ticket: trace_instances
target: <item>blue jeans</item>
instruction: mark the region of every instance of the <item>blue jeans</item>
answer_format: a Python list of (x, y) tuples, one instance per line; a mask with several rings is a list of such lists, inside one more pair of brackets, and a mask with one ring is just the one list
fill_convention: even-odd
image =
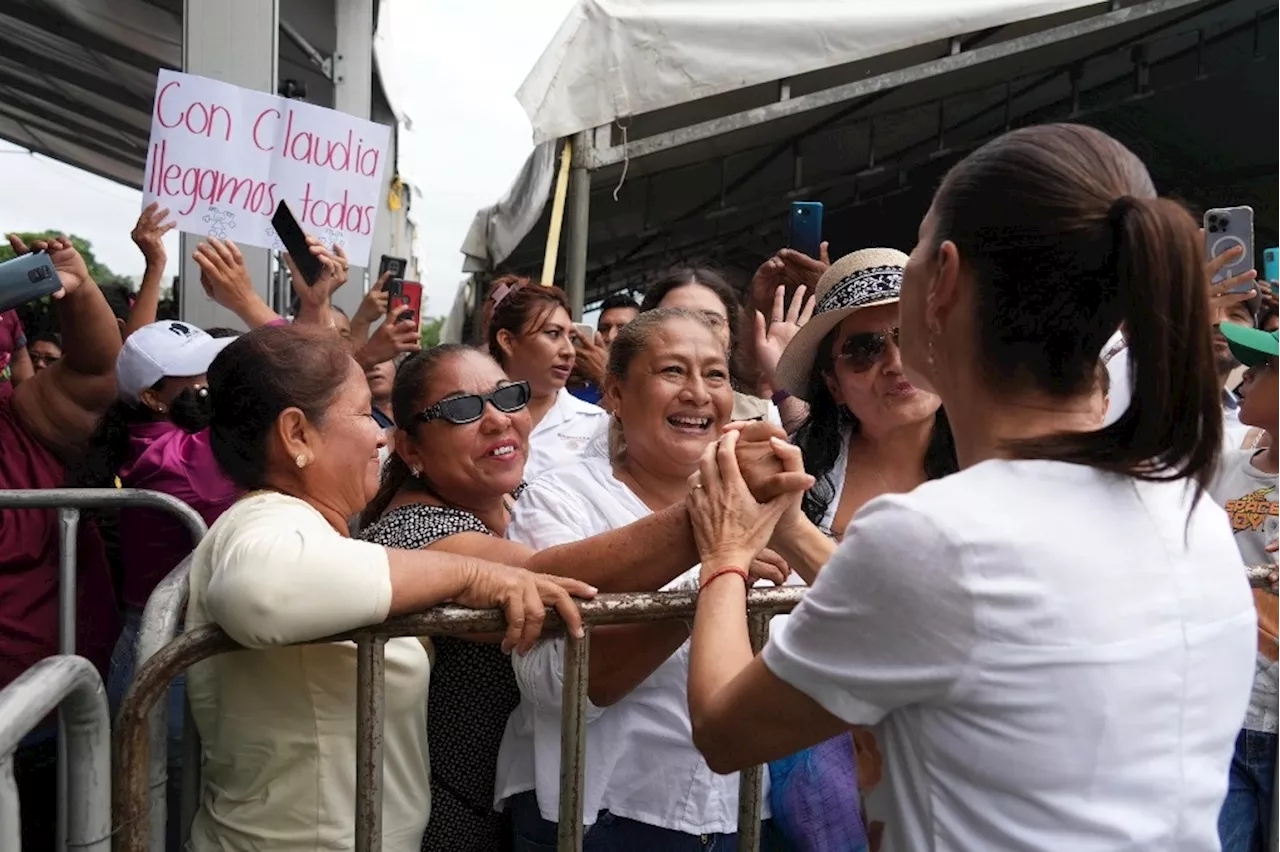
[(1219, 831), (1223, 852), (1264, 852), (1271, 819), (1278, 738), (1276, 734), (1241, 729), (1237, 739), (1230, 768), (1228, 789), (1219, 817)]
[[(167, 850), (174, 852), (180, 848), (179, 819), (181, 798), (182, 746), (185, 703), (185, 674), (180, 674), (171, 681), (168, 697), (167, 814)], [(109, 668), (107, 689), (112, 718), (116, 716), (134, 678), (137, 665), (137, 641), (141, 619), (141, 611), (127, 610), (123, 613), (121, 633), (113, 650)]]
[[(737, 852), (737, 834), (716, 834), (694, 835), (649, 825), (603, 811), (598, 814), (595, 824), (588, 828), (584, 837), (583, 852)], [(555, 852), (557, 839), (557, 824), (542, 818), (534, 792), (530, 791), (513, 796), (507, 804), (512, 817), (514, 852)], [(774, 830), (770, 820), (762, 823), (761, 852), (785, 852), (786, 846), (779, 832)]]

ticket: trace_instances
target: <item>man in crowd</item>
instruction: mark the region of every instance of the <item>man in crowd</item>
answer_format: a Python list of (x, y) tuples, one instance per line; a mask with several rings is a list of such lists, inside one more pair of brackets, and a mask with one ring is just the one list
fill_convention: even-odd
[(575, 363), (567, 388), (576, 398), (599, 405), (603, 394), (601, 389), (607, 366), (609, 349), (620, 331), (639, 314), (639, 306), (629, 293), (619, 292), (610, 295), (602, 302), (594, 341), (580, 335), (575, 337)]

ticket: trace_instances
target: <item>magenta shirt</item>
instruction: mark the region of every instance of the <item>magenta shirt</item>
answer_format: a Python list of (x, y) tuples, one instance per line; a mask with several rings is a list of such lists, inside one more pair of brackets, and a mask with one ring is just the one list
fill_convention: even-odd
[[(241, 494), (241, 490), (227, 478), (213, 456), (208, 429), (191, 435), (168, 421), (136, 425), (130, 428), (131, 459), (119, 472), (123, 487), (154, 490), (180, 499), (195, 509), (210, 526)], [(123, 579), (122, 597), (124, 606), (141, 610), (156, 586), (194, 547), (186, 526), (173, 514), (155, 509), (129, 509), (120, 511), (119, 531)]]

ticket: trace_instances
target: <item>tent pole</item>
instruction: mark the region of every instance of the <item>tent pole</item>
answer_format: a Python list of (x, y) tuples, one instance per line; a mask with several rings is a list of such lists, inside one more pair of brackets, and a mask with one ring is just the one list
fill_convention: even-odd
[(590, 148), (589, 132), (585, 131), (575, 135), (573, 142), (573, 163), (570, 175), (570, 208), (569, 235), (566, 259), (566, 289), (574, 321), (582, 321), (585, 303), (585, 285), (590, 205), (590, 173), (585, 165)]

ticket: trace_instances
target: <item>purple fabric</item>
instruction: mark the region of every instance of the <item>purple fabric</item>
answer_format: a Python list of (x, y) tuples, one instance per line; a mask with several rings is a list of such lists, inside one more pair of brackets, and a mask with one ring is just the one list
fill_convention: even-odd
[(774, 822), (779, 827), (793, 852), (827, 852), (832, 849), (850, 852), (865, 852), (869, 847), (860, 812), (856, 762), (852, 735), (845, 733), (786, 758), (769, 762), (768, 769), (771, 783), (770, 802)]
[[(136, 425), (130, 429), (131, 459), (121, 470), (119, 476), (124, 487), (148, 489), (164, 493), (186, 502), (210, 525), (241, 495), (240, 489), (226, 477), (213, 456), (208, 430), (191, 435), (168, 421)], [(193, 550), (193, 542), (185, 526), (172, 513), (149, 509), (127, 509), (120, 512), (119, 530), (123, 578), (122, 600), (126, 607), (141, 609), (159, 581)]]

